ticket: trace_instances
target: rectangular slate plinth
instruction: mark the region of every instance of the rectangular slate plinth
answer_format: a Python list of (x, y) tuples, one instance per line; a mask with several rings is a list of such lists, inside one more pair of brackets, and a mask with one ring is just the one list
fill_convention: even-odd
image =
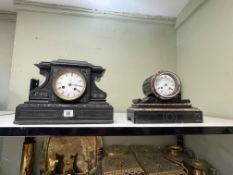
[(92, 103), (86, 104), (50, 104), (30, 103), (26, 103), (18, 106), (17, 105), (15, 119), (14, 123), (17, 124), (83, 124), (112, 123), (113, 123), (113, 110), (112, 106), (107, 103), (96, 104)]
[(130, 120), (135, 123), (202, 123), (203, 121), (203, 119), (202, 112), (198, 110), (194, 109), (185, 110), (185, 109), (178, 111), (180, 110), (175, 110), (173, 111), (172, 109), (165, 111), (157, 110), (159, 111), (154, 110), (146, 109), (148, 110), (142, 109), (129, 108), (127, 111), (127, 116), (128, 120)]

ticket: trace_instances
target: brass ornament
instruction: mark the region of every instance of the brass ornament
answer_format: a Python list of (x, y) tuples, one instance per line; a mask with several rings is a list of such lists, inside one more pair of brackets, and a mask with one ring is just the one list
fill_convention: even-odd
[(25, 137), (25, 140), (23, 146), (22, 154), (21, 158), (20, 173), (18, 174), (23, 175), (33, 175), (33, 165), (34, 161), (35, 147), (35, 142), (34, 138), (30, 137)]
[[(149, 175), (188, 175), (188, 171), (186, 167), (182, 166), (184, 165), (178, 162), (172, 161), (171, 161), (165, 158), (165, 151), (159, 147), (157, 147), (150, 145), (130, 145), (129, 148), (129, 153), (125, 154), (112, 155), (108, 155), (104, 157), (102, 167), (102, 171), (103, 171), (102, 175), (141, 175), (139, 174), (144, 175), (144, 174)], [(124, 150), (127, 150), (125, 146), (116, 145), (113, 147), (115, 151), (116, 150), (120, 150), (120, 148), (124, 148)], [(122, 149), (120, 152), (122, 153)]]
[[(166, 156), (166, 152), (163, 148), (157, 147), (150, 145), (129, 145), (130, 148), (134, 154), (137, 160), (143, 169), (145, 170), (146, 174), (153, 175), (188, 175), (188, 171), (187, 170), (183, 165), (184, 164), (175, 161), (171, 161), (165, 158)], [(165, 150), (167, 149), (166, 147)]]
[(194, 158), (192, 159), (187, 160), (186, 159), (185, 164), (189, 171), (189, 175), (215, 175), (217, 174), (217, 170), (210, 165), (209, 163), (204, 160), (196, 158)]
[(104, 157), (103, 161), (102, 170), (103, 171), (102, 175), (140, 175), (145, 175), (145, 173), (138, 163), (133, 155), (127, 154), (129, 155), (122, 155), (108, 156)]
[(179, 146), (175, 145), (169, 145), (168, 147), (167, 145), (167, 150), (169, 154), (175, 157), (178, 157), (182, 155), (183, 153), (183, 148)]
[(95, 136), (85, 137), (72, 136), (70, 137), (49, 137), (45, 140), (43, 148), (43, 152), (41, 164), (41, 175), (87, 175), (96, 174), (100, 167), (100, 162), (102, 158), (102, 154), (103, 148), (102, 141), (101, 137), (93, 137)]
[(139, 163), (143, 168), (148, 175), (188, 175), (188, 173), (187, 169), (183, 166), (176, 164), (168, 160), (163, 157), (151, 155), (139, 155), (137, 158), (137, 159)]
[(179, 164), (183, 165), (184, 158), (185, 159), (187, 158), (187, 156), (184, 152), (184, 149), (182, 147), (175, 145), (169, 145), (165, 147), (164, 154), (165, 158), (177, 164)]

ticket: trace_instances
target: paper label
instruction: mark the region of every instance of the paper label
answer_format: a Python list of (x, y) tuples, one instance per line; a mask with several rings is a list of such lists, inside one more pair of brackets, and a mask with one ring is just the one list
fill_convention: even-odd
[(63, 115), (65, 117), (74, 117), (74, 115), (73, 110), (64, 110)]

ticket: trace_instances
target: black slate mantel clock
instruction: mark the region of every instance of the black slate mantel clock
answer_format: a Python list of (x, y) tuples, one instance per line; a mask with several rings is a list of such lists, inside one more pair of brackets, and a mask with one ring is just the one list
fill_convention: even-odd
[(96, 86), (95, 81), (99, 81), (103, 75), (105, 71), (101, 66), (96, 66), (84, 61), (64, 60), (57, 60), (49, 62), (41, 62), (35, 65), (40, 69), (40, 73), (46, 78), (43, 84), (39, 86), (39, 81), (34, 79), (31, 80), (29, 99), (29, 101), (17, 106), (16, 109), (15, 124), (54, 124), (71, 123), (69, 124), (78, 123), (113, 123), (113, 107), (108, 103), (106, 101), (107, 94)]
[(142, 99), (137, 99), (133, 100), (133, 104), (127, 111), (127, 118), (135, 123), (199, 123), (203, 122), (202, 111), (196, 108), (191, 105), (190, 100), (181, 98), (181, 81), (177, 75), (169, 71), (159, 71), (159, 72), (151, 76), (144, 81), (143, 86), (143, 92), (146, 96)]

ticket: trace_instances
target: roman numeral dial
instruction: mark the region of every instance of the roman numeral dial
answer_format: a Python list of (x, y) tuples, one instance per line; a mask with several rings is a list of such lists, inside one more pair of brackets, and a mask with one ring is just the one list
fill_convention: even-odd
[(180, 91), (180, 81), (178, 77), (174, 73), (166, 71), (156, 74), (156, 75), (153, 80), (154, 80), (154, 86), (153, 88), (155, 92), (155, 95), (157, 95), (161, 98), (166, 99), (170, 99), (176, 96)]
[(86, 87), (86, 81), (82, 73), (79, 71), (75, 69), (66, 69), (61, 71), (54, 77), (52, 85), (54, 93), (61, 99), (63, 100), (70, 101), (77, 99), (81, 97), (85, 91)]

